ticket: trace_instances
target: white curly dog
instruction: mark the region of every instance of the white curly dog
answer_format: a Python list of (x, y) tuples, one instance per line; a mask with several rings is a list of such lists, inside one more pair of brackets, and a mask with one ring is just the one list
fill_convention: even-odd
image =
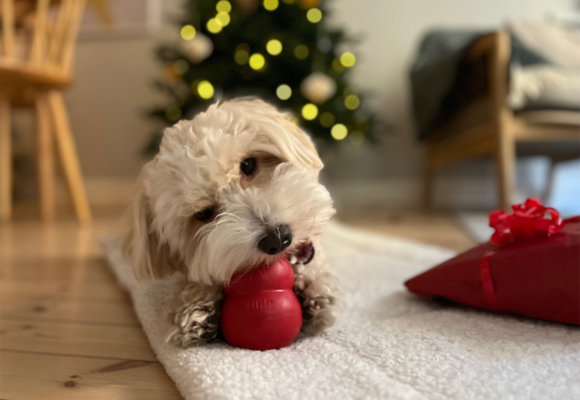
[(173, 327), (167, 338), (182, 348), (202, 344), (215, 338), (219, 328), (219, 316), (223, 287), (236, 272), (247, 270), (262, 263), (270, 263), (284, 254), (293, 265), (295, 276), (294, 290), (303, 307), (303, 333), (316, 334), (334, 323), (336, 280), (328, 271), (328, 265), (320, 249), (319, 240), (322, 229), (335, 212), (329, 192), (318, 181), (318, 174), (323, 165), (310, 138), (292, 122), (292, 117), (259, 100), (241, 99), (215, 104), (192, 120), (184, 120), (165, 130), (159, 154), (143, 168), (138, 184), (137, 194), (127, 214), (128, 228), (125, 238), (124, 249), (135, 270), (136, 275), (142, 279), (154, 279), (178, 272), (188, 277), (176, 292), (176, 302), (170, 316)]

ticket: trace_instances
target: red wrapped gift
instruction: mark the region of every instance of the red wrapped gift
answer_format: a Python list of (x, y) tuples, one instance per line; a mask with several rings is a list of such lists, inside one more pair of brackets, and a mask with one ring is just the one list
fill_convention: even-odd
[(491, 311), (513, 313), (546, 320), (580, 325), (580, 216), (561, 220), (557, 211), (552, 208), (544, 207), (538, 200), (528, 199), (526, 203), (512, 206), (514, 214), (508, 215), (502, 211), (490, 213), (490, 226), (496, 229), (490, 241), (463, 253), (409, 280), (405, 284), (410, 291), (419, 295), (445, 298), (452, 301)]

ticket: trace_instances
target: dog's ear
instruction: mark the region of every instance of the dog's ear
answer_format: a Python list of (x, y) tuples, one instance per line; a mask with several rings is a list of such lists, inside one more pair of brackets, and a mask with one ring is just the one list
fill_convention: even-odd
[(152, 277), (157, 278), (161, 278), (178, 270), (184, 272), (185, 267), (176, 254), (172, 253), (167, 243), (161, 243), (156, 232), (151, 229), (152, 214), (148, 197), (144, 192), (141, 183), (134, 201), (131, 205), (126, 216), (128, 228), (125, 238), (124, 247), (125, 254), (127, 254), (132, 265), (135, 275), (139, 278)]

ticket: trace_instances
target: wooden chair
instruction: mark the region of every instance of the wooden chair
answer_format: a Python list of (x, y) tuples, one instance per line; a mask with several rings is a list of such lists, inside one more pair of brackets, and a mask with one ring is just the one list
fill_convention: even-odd
[(516, 145), (523, 145), (534, 143), (542, 144), (527, 154), (542, 154), (549, 155), (554, 163), (578, 157), (578, 148), (564, 146), (564, 153), (551, 155), (547, 152), (546, 144), (557, 142), (561, 143), (572, 142), (578, 144), (580, 137), (580, 114), (572, 111), (545, 111), (516, 113), (507, 106), (506, 99), (508, 92), (510, 52), (510, 35), (505, 32), (498, 32), (481, 37), (469, 48), (466, 57), (474, 60), (483, 57), (487, 60), (488, 96), (477, 104), (473, 104), (455, 117), (446, 127), (434, 133), (426, 140), (427, 150), (424, 174), (424, 205), (430, 207), (433, 175), (436, 171), (451, 164), (478, 157), (494, 157), (497, 172), (499, 207), (505, 210), (509, 210), (513, 200), (516, 153)]
[(35, 107), (37, 131), (36, 136), (41, 219), (49, 220), (55, 217), (54, 141), (56, 145), (63, 170), (78, 220), (82, 222), (90, 222), (91, 216), (68, 116), (63, 90), (72, 84), (71, 67), (79, 25), (85, 5), (85, 0), (62, 0), (58, 1), (44, 0), (30, 0), (36, 8), (33, 15), (33, 25), (29, 28), (22, 25), (15, 14), (15, 0), (1, 0), (2, 27), (1, 31), (0, 86), (0, 221), (9, 221), (12, 211), (12, 169), (10, 119), (11, 107)]

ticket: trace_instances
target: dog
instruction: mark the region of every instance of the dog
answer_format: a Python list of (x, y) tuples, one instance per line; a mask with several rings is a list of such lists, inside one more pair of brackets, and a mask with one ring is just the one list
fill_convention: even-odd
[(247, 98), (231, 100), (214, 104), (191, 120), (183, 120), (165, 130), (157, 156), (142, 168), (135, 197), (128, 210), (124, 249), (138, 279), (157, 279), (176, 273), (182, 273), (186, 278), (175, 294), (175, 304), (169, 316), (173, 328), (166, 339), (183, 348), (203, 344), (215, 339), (219, 329), (219, 316), (223, 288), (236, 273), (243, 272), (263, 263), (270, 263), (283, 255), (291, 262), (295, 273), (294, 291), (302, 305), (303, 313), (302, 331), (309, 335), (316, 335), (335, 322), (335, 293), (338, 288), (336, 278), (331, 274), (320, 245), (320, 236), (323, 228), (335, 213), (330, 193), (317, 180), (323, 165), (309, 136), (293, 122), (293, 117), (260, 100)]

